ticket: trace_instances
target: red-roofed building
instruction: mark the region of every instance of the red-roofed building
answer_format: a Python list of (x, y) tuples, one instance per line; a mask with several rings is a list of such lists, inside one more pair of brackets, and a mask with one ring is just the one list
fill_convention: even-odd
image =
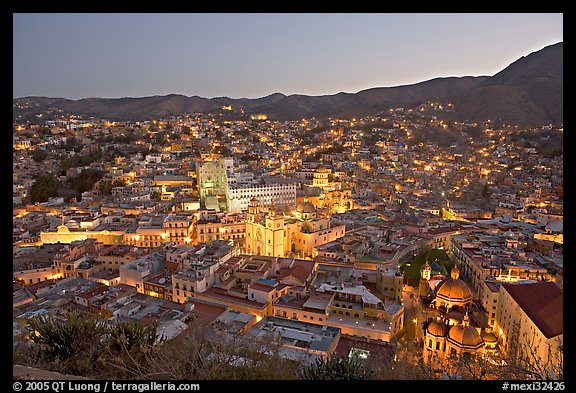
[(309, 284), (313, 275), (314, 267), (315, 263), (311, 261), (297, 259), (292, 263), (290, 267), (280, 269), (279, 279), (280, 283), (289, 285), (294, 286), (305, 286)]
[(544, 282), (542, 283), (518, 284), (504, 284), (500, 286), (495, 325), (495, 332), (499, 337), (500, 348), (507, 354), (514, 355), (524, 359), (535, 367), (547, 365), (558, 365), (562, 362), (560, 349), (563, 345), (563, 291), (554, 282)]

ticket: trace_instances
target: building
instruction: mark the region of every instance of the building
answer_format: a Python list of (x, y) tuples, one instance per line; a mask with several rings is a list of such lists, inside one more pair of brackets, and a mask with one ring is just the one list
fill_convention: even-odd
[(248, 210), (246, 225), (246, 251), (251, 254), (268, 256), (283, 257), (288, 254), (286, 238), (287, 234), (286, 224), (283, 213), (277, 214), (275, 210), (271, 209), (268, 213), (264, 215), (260, 213), (260, 204), (258, 200), (253, 198), (250, 203)]
[(332, 226), (330, 217), (324, 218), (318, 217), (316, 210), (310, 202), (306, 202), (298, 206), (293, 216), (286, 216), (282, 213), (277, 213), (273, 207), (266, 213), (261, 212), (259, 201), (254, 197), (250, 204), (246, 221), (246, 228), (245, 249), (249, 254), (284, 257), (291, 255), (302, 257), (311, 257), (315, 247), (331, 242), (345, 235), (345, 225)]
[(543, 283), (517, 284), (501, 284), (499, 292), (494, 329), (498, 337), (499, 344), (503, 352), (509, 356), (518, 358), (529, 364), (535, 369), (559, 367), (563, 362), (561, 349), (563, 345), (563, 291), (555, 283), (549, 282)]
[(379, 266), (376, 271), (376, 288), (379, 293), (386, 298), (402, 302), (403, 276), (397, 268)]
[(195, 228), (193, 237), (196, 241), (203, 242), (211, 242), (217, 240), (231, 240), (236, 244), (243, 244), (243, 240), (245, 235), (245, 220), (244, 216), (239, 214), (223, 213), (218, 213), (214, 210), (201, 209), (196, 212), (198, 218), (195, 223)]
[[(424, 331), (423, 354), (425, 362), (433, 363), (453, 357), (477, 355), (487, 350), (495, 350), (497, 345), (497, 339), (490, 327), (483, 328), (477, 323), (473, 324), (469, 315), (469, 310), (472, 306), (473, 298), (471, 290), (465, 282), (459, 278), (459, 269), (456, 265), (451, 272), (451, 277), (438, 283), (435, 289), (435, 297), (432, 301), (432, 305), (437, 311), (435, 320), (428, 320), (424, 322)], [(422, 275), (424, 282), (430, 276), (429, 269), (424, 268)]]
[(452, 323), (440, 317), (435, 321), (430, 322), (426, 327), (423, 351), (423, 356), (426, 362), (433, 362), (453, 357), (475, 355), (482, 353), (487, 350), (492, 350), (496, 348), (497, 342), (496, 336), (492, 333), (490, 328), (486, 329), (482, 329), (471, 325), (468, 313), (466, 313), (463, 318), (461, 323)]
[(194, 221), (194, 215), (191, 213), (181, 213), (173, 213), (168, 215), (164, 220), (163, 226), (164, 232), (164, 236), (161, 235), (162, 240), (170, 242), (177, 245), (189, 244), (191, 239)]
[(220, 159), (204, 162), (196, 166), (196, 176), (198, 180), (198, 184), (200, 197), (200, 202), (203, 207), (210, 209), (215, 209), (220, 210), (220, 205), (217, 200), (223, 200), (226, 195), (226, 190), (228, 186), (228, 181), (234, 177), (233, 158), (218, 158)]
[(306, 364), (312, 363), (317, 359), (326, 358), (334, 352), (339, 341), (340, 337), (340, 329), (334, 327), (322, 326), (315, 324), (271, 316), (267, 316), (245, 333), (249, 337), (253, 337), (254, 340), (273, 341), (280, 345), (279, 355), (286, 358), (297, 361), (302, 361)]
[(455, 235), (451, 240), (450, 250), (457, 264), (461, 266), (462, 274), (470, 283), (480, 299), (484, 296), (483, 292), (486, 287), (483, 283), (488, 279), (494, 281), (504, 283), (512, 283), (527, 280), (539, 280), (555, 281), (555, 275), (545, 267), (539, 265), (526, 258), (525, 252), (517, 249), (518, 241), (500, 236), (479, 233), (474, 236), (467, 237), (463, 235)]
[(451, 277), (438, 284), (436, 295), (434, 302), (436, 308), (446, 313), (453, 311), (465, 312), (466, 308), (470, 306), (473, 299), (471, 290), (465, 282), (459, 278), (460, 269), (456, 265), (451, 272)]
[(140, 293), (144, 293), (144, 281), (151, 277), (153, 277), (159, 273), (164, 269), (165, 256), (158, 253), (153, 253), (123, 265), (119, 268), (121, 284), (125, 284), (136, 288), (136, 291)]
[(226, 193), (226, 198), (229, 212), (236, 213), (247, 210), (252, 199), (257, 198), (262, 207), (286, 207), (292, 209), (296, 207), (296, 183), (288, 179), (280, 178), (274, 178), (251, 184), (229, 184)]
[(294, 209), (296, 202), (296, 184), (293, 180), (280, 177), (264, 177), (255, 181), (253, 173), (235, 173), (233, 158), (218, 158), (220, 159), (205, 162), (197, 166), (197, 175), (201, 206), (207, 209), (213, 209), (217, 211), (227, 211), (233, 213), (238, 213), (246, 211), (252, 198), (257, 197), (264, 207), (279, 206), (286, 206)]
[(204, 243), (193, 247), (178, 247), (167, 252), (166, 257), (166, 265), (176, 263), (175, 273), (172, 275), (173, 293), (173, 301), (180, 303), (184, 303), (186, 299), (204, 291), (215, 284), (216, 276), (216, 272), (220, 267), (223, 264), (231, 258), (237, 255), (238, 248), (230, 245), (225, 241), (219, 240), (209, 244)]

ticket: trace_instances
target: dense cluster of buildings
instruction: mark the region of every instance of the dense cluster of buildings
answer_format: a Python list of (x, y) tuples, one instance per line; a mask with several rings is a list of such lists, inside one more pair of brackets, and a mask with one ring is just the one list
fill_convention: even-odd
[[(112, 323), (126, 317), (147, 323), (156, 318), (165, 337), (174, 337), (203, 320), (211, 325), (210, 335), (228, 334), (279, 339), (284, 356), (309, 361), (338, 351), (340, 341), (373, 342), (389, 347), (411, 332), (406, 325), (415, 322), (415, 338), (421, 340), (425, 359), (486, 352), (519, 353), (535, 346), (541, 359), (549, 348), (562, 346), (563, 206), (562, 158), (541, 155), (513, 139), (515, 129), (457, 123), (449, 126), (457, 142), (433, 144), (418, 141), (418, 132), (428, 128), (442, 133), (449, 125), (434, 117), (426, 117), (425, 105), (417, 111), (396, 108), (377, 117), (279, 122), (260, 117), (249, 120), (223, 120), (220, 114), (194, 114), (142, 122), (66, 119), (39, 124), (15, 124), (13, 139), (13, 273), (14, 338), (25, 335), (25, 320), (43, 313), (62, 315), (71, 308), (94, 314)], [(427, 249), (444, 249), (455, 268), (447, 273), (426, 262), (419, 286), (409, 285), (399, 268)], [(31, 203), (31, 190), (39, 174), (51, 174), (62, 184), (59, 193), (42, 202)], [(89, 189), (71, 198), (69, 180), (89, 170), (102, 174)], [(483, 138), (471, 138), (466, 129), (481, 127)]]

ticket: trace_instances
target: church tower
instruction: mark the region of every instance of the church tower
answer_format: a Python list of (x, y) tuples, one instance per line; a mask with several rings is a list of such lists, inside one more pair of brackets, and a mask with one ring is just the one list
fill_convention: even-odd
[(250, 200), (248, 207), (247, 222), (249, 222), (253, 223), (257, 221), (257, 217), (260, 213), (260, 205), (259, 200), (254, 197)]
[(426, 262), (421, 271), (421, 278), (419, 284), (419, 296), (422, 297), (426, 297), (429, 292), (430, 292), (429, 283), (431, 276), (432, 269), (431, 268), (428, 262), (428, 260), (426, 260)]
[(278, 214), (273, 206), (271, 206), (266, 217), (266, 244), (265, 244), (267, 256), (272, 256), (283, 257), (285, 253), (284, 250), (284, 242), (285, 238), (284, 233), (284, 217), (282, 213)]

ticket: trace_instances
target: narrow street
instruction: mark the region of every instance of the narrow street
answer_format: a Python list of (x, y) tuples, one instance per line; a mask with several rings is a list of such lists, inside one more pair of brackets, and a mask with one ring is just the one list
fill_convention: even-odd
[(404, 335), (401, 340), (407, 343), (412, 342), (418, 339), (416, 330), (421, 322), (418, 313), (417, 290), (412, 290), (410, 291), (403, 291), (403, 299), (406, 331)]

